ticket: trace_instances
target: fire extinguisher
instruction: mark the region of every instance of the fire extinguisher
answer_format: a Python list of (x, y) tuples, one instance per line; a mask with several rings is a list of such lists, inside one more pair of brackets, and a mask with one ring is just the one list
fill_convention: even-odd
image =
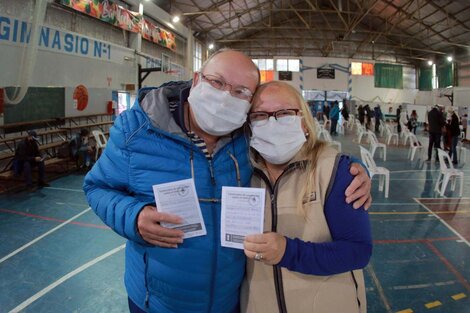
[(113, 115), (114, 111), (113, 101), (108, 101), (107, 104), (107, 113), (111, 115), (112, 113)]

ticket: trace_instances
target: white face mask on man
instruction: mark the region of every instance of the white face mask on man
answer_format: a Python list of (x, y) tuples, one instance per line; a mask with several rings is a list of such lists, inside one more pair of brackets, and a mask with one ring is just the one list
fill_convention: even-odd
[(188, 100), (195, 119), (199, 127), (205, 132), (214, 136), (221, 136), (226, 135), (239, 128), (245, 123), (250, 106), (249, 102), (232, 96), (229, 91), (224, 91), (216, 89), (207, 82), (203, 81), (199, 81), (197, 85), (191, 89)]
[(250, 146), (257, 150), (266, 161), (272, 164), (284, 164), (291, 160), (301, 149), (306, 139), (301, 123), (301, 116), (294, 116), (284, 117), (278, 120), (271, 116), (266, 123), (253, 122), (251, 125), (252, 135), (250, 142)]

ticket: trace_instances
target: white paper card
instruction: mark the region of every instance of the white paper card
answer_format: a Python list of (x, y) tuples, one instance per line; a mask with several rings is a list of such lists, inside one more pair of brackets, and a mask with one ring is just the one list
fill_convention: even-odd
[(164, 227), (174, 229), (181, 229), (184, 233), (183, 239), (206, 235), (206, 230), (199, 203), (193, 179), (188, 179), (156, 185), (153, 186), (154, 194), (158, 211), (179, 216), (183, 219), (183, 224), (160, 223)]
[(223, 187), (222, 187), (221, 237), (221, 246), (242, 249), (243, 249), (243, 242), (246, 235), (263, 233), (265, 197), (265, 188)]

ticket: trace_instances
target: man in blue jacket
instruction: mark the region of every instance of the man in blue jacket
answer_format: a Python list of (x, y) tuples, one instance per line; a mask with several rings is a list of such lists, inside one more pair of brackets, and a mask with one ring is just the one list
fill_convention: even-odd
[[(109, 141), (103, 154), (85, 178), (84, 188), (89, 203), (98, 216), (117, 233), (127, 239), (125, 281), (131, 312), (186, 313), (199, 312), (230, 313), (238, 312), (239, 290), (245, 272), (245, 258), (243, 250), (221, 247), (220, 242), (220, 203), (222, 186), (249, 186), (252, 170), (249, 164), (247, 140), (240, 128), (244, 124), (252, 96), (259, 82), (259, 72), (251, 59), (239, 52), (231, 50), (223, 50), (212, 55), (199, 72), (195, 72), (193, 82), (170, 82), (158, 88), (143, 88), (133, 108), (120, 115), (111, 129)], [(155, 206), (152, 185), (176, 181), (190, 178), (194, 179), (207, 235), (188, 239), (183, 242), (183, 233), (179, 230), (162, 227), (161, 222), (177, 224), (181, 222), (180, 217), (160, 212)], [(365, 203), (370, 206), (370, 180), (362, 167), (356, 164), (351, 169), (352, 174), (357, 175), (347, 191), (347, 200), (358, 207)]]

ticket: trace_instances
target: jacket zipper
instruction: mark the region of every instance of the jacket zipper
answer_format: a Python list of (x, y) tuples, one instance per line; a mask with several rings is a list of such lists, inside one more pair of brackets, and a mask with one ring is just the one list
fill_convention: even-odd
[[(212, 312), (212, 308), (214, 296), (215, 279), (218, 256), (217, 241), (217, 227), (214, 227), (214, 248), (215, 246), (213, 257), (213, 264), (214, 264), (212, 273), (211, 282), (211, 288), (209, 304), (209, 308), (208, 312)], [(212, 186), (213, 186), (212, 190), (211, 199), (215, 197), (214, 189), (216, 185), (215, 177), (214, 172), (212, 160), (212, 158), (208, 160), (209, 168), (211, 179)], [(217, 219), (215, 210), (214, 205), (212, 202), (211, 206), (213, 221), (213, 225), (217, 225)]]
[[(271, 232), (277, 232), (277, 201), (278, 189), (279, 183), (282, 177), (293, 171), (298, 168), (305, 167), (306, 161), (292, 163), (288, 165), (288, 166), (278, 178), (273, 187), (268, 177), (264, 173), (264, 172), (256, 168), (255, 168), (254, 172), (258, 174), (262, 178), (269, 188), (271, 195), (271, 215), (272, 219)], [(287, 313), (286, 303), (285, 298), (283, 286), (282, 274), (282, 270), (279, 266), (273, 265), (273, 272), (276, 295), (279, 311), (279, 313)]]
[(145, 287), (146, 291), (145, 302), (144, 304), (146, 309), (149, 309), (149, 296), (148, 279), (148, 254), (146, 251), (144, 254), (144, 261), (145, 265), (144, 269), (145, 281)]

